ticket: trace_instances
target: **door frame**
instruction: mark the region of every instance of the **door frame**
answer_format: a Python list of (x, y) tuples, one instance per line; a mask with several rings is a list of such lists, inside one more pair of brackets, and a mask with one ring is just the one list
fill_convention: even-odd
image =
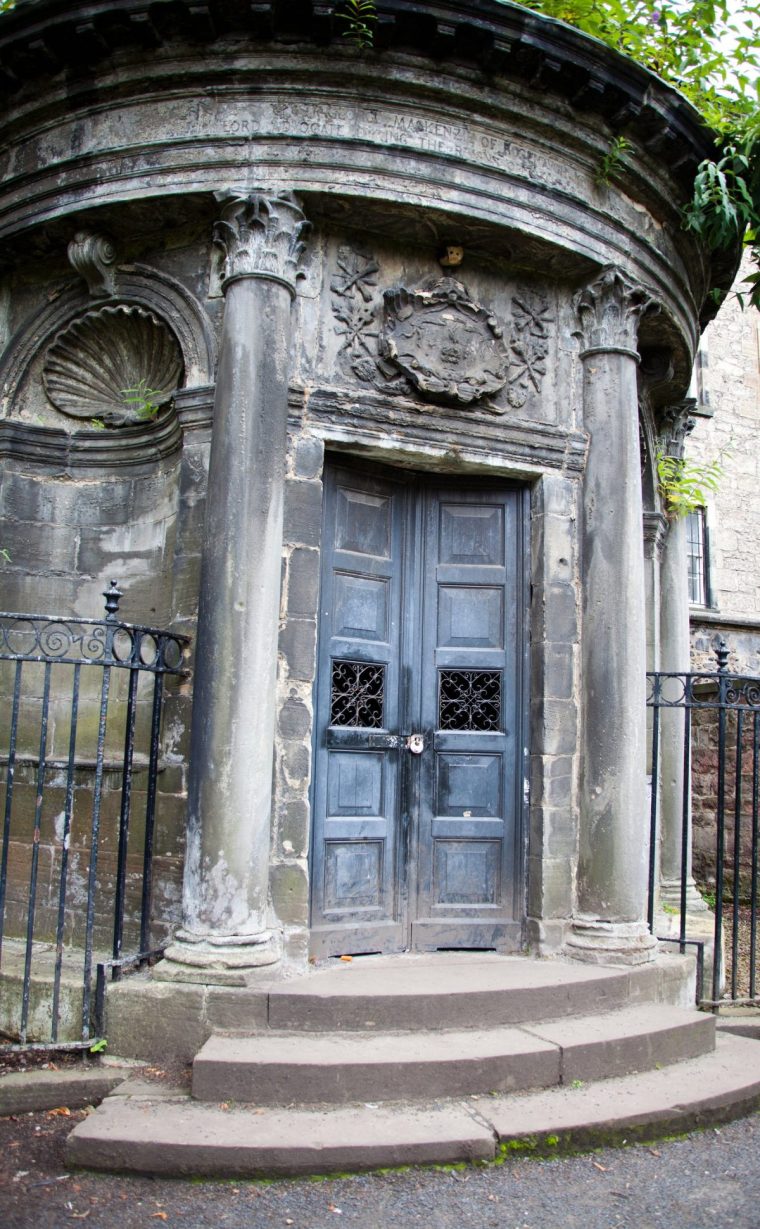
[[(517, 751), (514, 762), (520, 766), (514, 781), (513, 891), (512, 906), (515, 921), (502, 929), (508, 932), (503, 941), (495, 946), (490, 942), (458, 950), (495, 950), (517, 952), (525, 949), (527, 914), (527, 882), (529, 823), (531, 622), (531, 489), (529, 483), (506, 475), (428, 470), (368, 460), (340, 450), (324, 452), (322, 516), (320, 534), (320, 582), (317, 610), (316, 651), (319, 662), (325, 533), (325, 486), (329, 470), (342, 469), (396, 483), (420, 490), (438, 485), (461, 490), (482, 490), (515, 491), (518, 526), (515, 622), (516, 626), (515, 735)], [(315, 810), (316, 771), (319, 730), (320, 674), (317, 670), (313, 693), (312, 740), (312, 763), (309, 786), (310, 822), (309, 855), (309, 928), (311, 936), (313, 925), (315, 846), (316, 837)], [(412, 950), (412, 896), (416, 889), (416, 867), (407, 866), (404, 894), (406, 943), (400, 950)], [(403, 857), (409, 863), (409, 854), (419, 836), (416, 827), (420, 818), (415, 814), (413, 832), (411, 824), (398, 844), (397, 861)], [(405, 559), (402, 568), (402, 613), (407, 608), (405, 600), (409, 587), (409, 568)], [(409, 764), (410, 757), (400, 757), (399, 774), (401, 781), (415, 767)], [(419, 533), (423, 502), (420, 498), (416, 512), (416, 528)], [(402, 623), (408, 620), (408, 613), (402, 614)]]

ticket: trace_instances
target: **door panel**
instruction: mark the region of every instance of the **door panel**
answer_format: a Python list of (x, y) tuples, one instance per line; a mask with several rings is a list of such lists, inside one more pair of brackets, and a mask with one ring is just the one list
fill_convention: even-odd
[(319, 728), (315, 757), (312, 933), (315, 949), (326, 955), (347, 951), (399, 950), (405, 945), (398, 900), (398, 857), (399, 749), (380, 732), (399, 728), (402, 558), (406, 487), (337, 469), (325, 489), (323, 572), (321, 597), (317, 724)]
[[(403, 473), (393, 477), (336, 467), (327, 471), (315, 757), (312, 937), (314, 954), (447, 947), (519, 947), (522, 925), (522, 887), (518, 881), (522, 763), (520, 728), (523, 652), (518, 636), (523, 600), (523, 492), (482, 483), (473, 488)], [(410, 750), (411, 734), (420, 735), (421, 753)]]
[(427, 492), (425, 499), (425, 557), (423, 565), (423, 637), (420, 663), (422, 726), (433, 734), (419, 796), (418, 883), (415, 916), (411, 924), (415, 948), (502, 946), (515, 928), (515, 871), (520, 753), (516, 740), (518, 709), (516, 683), (520, 668), (514, 618), (521, 575), (521, 537), (517, 520), (520, 500), (516, 492), (486, 490), (485, 495), (475, 490)]

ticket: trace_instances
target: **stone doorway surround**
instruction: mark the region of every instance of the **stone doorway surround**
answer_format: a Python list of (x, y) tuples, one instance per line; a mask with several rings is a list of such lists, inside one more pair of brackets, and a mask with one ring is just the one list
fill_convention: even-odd
[[(324, 451), (448, 475), (501, 477), (531, 488), (530, 768), (524, 783), (527, 948), (593, 962), (648, 963), (656, 954), (644, 920), (646, 813), (644, 677), (647, 635), (640, 438), (655, 439), (664, 408), (683, 400), (707, 290), (731, 278), (679, 225), (694, 168), (711, 150), (710, 138), (684, 100), (645, 72), (561, 25), (489, 0), (452, 6), (450, 23), (433, 2), (379, 2), (378, 47), (364, 58), (342, 40), (330, 6), (254, 5), (246, 16), (220, 0), (211, 19), (189, 4), (172, 28), (127, 0), (113, 19), (105, 2), (90, 5), (78, 45), (98, 49), (85, 75), (68, 72), (58, 51), (83, 9), (35, 0), (33, 40), (28, 4), (5, 15), (0, 32), (0, 71), (15, 81), (14, 62), (27, 67), (2, 108), (8, 154), (0, 205), (4, 355), (0, 366), (9, 517), (42, 517), (28, 492), (50, 477), (44, 525), (53, 526), (65, 505), (72, 529), (20, 552), (7, 574), (20, 610), (54, 587), (77, 595), (87, 516), (113, 496), (119, 532), (95, 540), (88, 564), (93, 585), (117, 553), (140, 579), (134, 593), (196, 635), (194, 689), (167, 712), (173, 761), (181, 776), (163, 838), (173, 861), (157, 895), (163, 923), (177, 931), (157, 976), (191, 985), (233, 987), (307, 968), (312, 709)], [(173, 343), (180, 387), (155, 421), (78, 425), (45, 393), (60, 336), (94, 313), (150, 314)], [(624, 132), (633, 145), (614, 182), (601, 188), (595, 171), (613, 136)], [(150, 494), (155, 537), (142, 536), (136, 489)], [(182, 919), (171, 896), (184, 843)], [(70, 508), (72, 484), (92, 484)], [(145, 87), (146, 46), (156, 69)], [(640, 355), (665, 355), (656, 372)]]

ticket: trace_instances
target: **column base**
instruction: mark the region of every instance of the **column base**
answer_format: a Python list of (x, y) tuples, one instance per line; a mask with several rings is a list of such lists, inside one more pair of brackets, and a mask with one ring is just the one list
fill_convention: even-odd
[(229, 936), (200, 935), (180, 929), (171, 945), (166, 949), (163, 960), (154, 968), (153, 975), (158, 980), (234, 986), (247, 986), (257, 971), (277, 963), (281, 956), (280, 936), (268, 930), (255, 935)]
[[(680, 879), (662, 879), (660, 886), (660, 907), (667, 906), (669, 912), (672, 908), (680, 913), (681, 899), (681, 886)], [(686, 914), (696, 914), (708, 912), (708, 907), (698, 890), (694, 880), (691, 876), (687, 879), (686, 888)]]
[(574, 919), (571, 933), (565, 945), (565, 953), (575, 960), (593, 964), (640, 965), (655, 960), (658, 946), (657, 941), (644, 922), (619, 923), (581, 917)]

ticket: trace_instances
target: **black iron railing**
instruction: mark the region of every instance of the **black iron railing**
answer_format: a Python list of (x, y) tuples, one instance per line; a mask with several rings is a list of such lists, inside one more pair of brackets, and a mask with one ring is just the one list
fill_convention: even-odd
[[(60, 1045), (63, 987), (81, 984), (81, 1038), (71, 1041), (71, 1020), (67, 1021), (70, 1045), (93, 1044), (92, 996), (93, 966), (99, 953), (109, 953), (113, 970), (152, 957), (150, 936), (153, 856), (164, 677), (183, 674), (187, 639), (173, 633), (122, 622), (117, 615), (121, 593), (113, 580), (105, 595), (106, 618), (102, 620), (0, 611), (0, 754), (4, 791), (0, 864), (0, 964), (6, 1002), (18, 988), (12, 1027), (3, 1026), (16, 1045)], [(30, 1029), (31, 996), (40, 980), (52, 989)], [(50, 1020), (46, 1036), (38, 1016)], [(124, 957), (126, 939), (133, 953)]]
[[(657, 915), (662, 915), (659, 897), (659, 858), (667, 825), (679, 843), (679, 898), (674, 911), (679, 914), (677, 941), (682, 952), (692, 946), (709, 964), (706, 986), (697, 988), (700, 1004), (716, 1010), (727, 1003), (760, 1005), (758, 990), (758, 894), (760, 771), (760, 679), (727, 672), (728, 651), (723, 640), (716, 651), (717, 671), (648, 674), (648, 705), (651, 709), (652, 775), (649, 872), (649, 925), (655, 931)], [(711, 937), (698, 939), (691, 932), (689, 901), (697, 887), (712, 913)], [(677, 799), (671, 786), (675, 779), (680, 785)], [(672, 762), (665, 765), (665, 746)]]

